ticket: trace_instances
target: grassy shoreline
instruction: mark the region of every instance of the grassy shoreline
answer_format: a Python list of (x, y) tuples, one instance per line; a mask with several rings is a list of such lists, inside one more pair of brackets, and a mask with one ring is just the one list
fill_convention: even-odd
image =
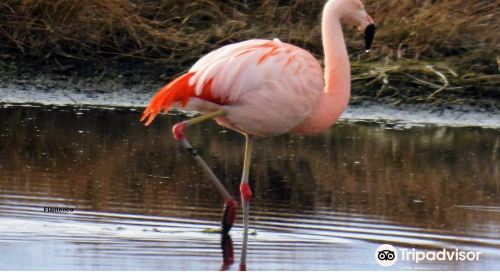
[[(251, 38), (278, 38), (310, 50), (320, 61), (322, 57), (321, 38), (319, 24), (323, 1), (299, 0), (226, 1), (204, 0), (187, 1), (173, 0), (156, 1), (145, 0), (6, 0), (0, 6), (0, 70), (6, 80), (25, 75), (36, 77), (53, 74), (60, 77), (91, 79), (116, 79), (125, 84), (139, 84), (144, 80), (153, 87), (166, 82), (178, 73), (184, 71), (203, 54), (222, 45)], [(430, 1), (391, 0), (384, 1), (364, 0), (366, 7), (379, 26), (373, 52), (368, 55), (361, 53), (363, 42), (357, 30), (345, 29), (346, 40), (351, 57), (354, 99), (390, 98), (397, 102), (432, 103), (465, 102), (484, 97), (500, 100), (500, 44), (498, 35), (500, 14), (500, 3), (492, 0), (452, 0)]]

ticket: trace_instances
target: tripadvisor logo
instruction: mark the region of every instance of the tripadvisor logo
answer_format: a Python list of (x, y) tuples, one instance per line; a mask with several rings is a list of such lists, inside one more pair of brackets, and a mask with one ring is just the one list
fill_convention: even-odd
[(452, 249), (430, 250), (426, 251), (422, 250), (403, 248), (397, 249), (393, 246), (389, 244), (383, 244), (376, 249), (375, 254), (375, 259), (378, 264), (382, 266), (387, 267), (394, 265), (398, 261), (407, 261), (417, 263), (424, 261), (430, 262), (435, 261), (464, 261), (468, 262), (473, 261), (479, 261), (481, 252), (475, 251), (469, 251), (461, 250), (456, 248)]
[(387, 267), (391, 266), (395, 264), (397, 260), (397, 252), (395, 247), (391, 245), (387, 244), (383, 244), (376, 249), (375, 254), (375, 259), (378, 264), (382, 266)]

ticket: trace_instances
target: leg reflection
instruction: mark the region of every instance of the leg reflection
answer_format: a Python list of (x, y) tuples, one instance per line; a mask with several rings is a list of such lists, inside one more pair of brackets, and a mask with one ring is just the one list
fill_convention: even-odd
[(221, 271), (223, 271), (228, 270), (234, 262), (234, 258), (233, 243), (231, 237), (228, 233), (222, 232), (221, 245), (223, 258), (223, 262), (222, 264)]

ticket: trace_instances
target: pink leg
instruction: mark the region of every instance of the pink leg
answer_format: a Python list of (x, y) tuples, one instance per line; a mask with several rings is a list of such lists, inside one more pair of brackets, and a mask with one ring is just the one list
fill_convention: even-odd
[(225, 203), (221, 222), (223, 233), (228, 233), (233, 225), (236, 215), (236, 211), (238, 207), (238, 203), (229, 193), (206, 163), (192, 146), (186, 138), (184, 132), (185, 128), (209, 119), (211, 119), (224, 114), (223, 110), (204, 115), (185, 121), (179, 123), (174, 126), (172, 131), (175, 139), (179, 141), (182, 145), (193, 157), (199, 164), (214, 184), (223, 197)]
[(242, 271), (246, 270), (246, 263), (248, 239), (249, 215), (249, 211), (250, 203), (252, 196), (252, 192), (248, 183), (249, 179), (249, 175), (253, 140), (248, 135), (247, 137), (245, 151), (245, 156), (243, 169), (242, 180), (240, 187), (240, 192), (243, 208), (243, 215), (244, 231), (242, 251), (240, 265), (239, 269)]

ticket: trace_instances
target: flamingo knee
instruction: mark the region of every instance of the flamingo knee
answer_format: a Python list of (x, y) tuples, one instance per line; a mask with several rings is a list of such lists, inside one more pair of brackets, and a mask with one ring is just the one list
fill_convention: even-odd
[(177, 141), (181, 141), (185, 139), (184, 132), (185, 127), (186, 127), (184, 122), (180, 122), (180, 123), (175, 124), (172, 129), (172, 134), (173, 132), (174, 137)]
[(241, 182), (240, 189), (240, 193), (241, 197), (244, 202), (250, 202), (250, 201), (252, 197), (252, 192), (248, 183), (246, 182), (242, 183)]
[(225, 201), (222, 218), (222, 229), (223, 233), (227, 234), (229, 232), (233, 225), (236, 217), (236, 213), (238, 208), (238, 203), (233, 199), (225, 199)]

